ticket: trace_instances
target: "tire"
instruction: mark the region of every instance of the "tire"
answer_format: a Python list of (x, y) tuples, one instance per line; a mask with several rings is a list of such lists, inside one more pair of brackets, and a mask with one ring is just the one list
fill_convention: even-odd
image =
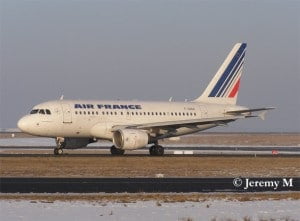
[(149, 152), (151, 156), (163, 156), (164, 152), (164, 148), (162, 146), (158, 145), (154, 145), (149, 148)]
[(155, 155), (155, 146), (154, 145), (150, 147), (149, 150), (150, 155), (153, 156)]
[(156, 155), (159, 156), (163, 156), (164, 154), (164, 148), (162, 146), (158, 145), (156, 149)]
[(114, 155), (124, 155), (124, 153), (125, 151), (121, 149), (119, 149), (114, 146), (113, 145), (110, 149), (111, 154)]
[(55, 148), (54, 151), (54, 155), (62, 155), (63, 153), (63, 149), (61, 148)]
[(61, 148), (58, 149), (58, 154), (61, 155), (63, 154), (63, 149)]

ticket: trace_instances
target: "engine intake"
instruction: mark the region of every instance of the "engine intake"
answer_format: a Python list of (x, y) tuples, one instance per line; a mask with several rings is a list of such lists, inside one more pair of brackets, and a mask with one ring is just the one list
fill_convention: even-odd
[(145, 132), (140, 130), (130, 129), (124, 129), (122, 130), (118, 130), (113, 133), (113, 142), (116, 147), (120, 149), (128, 150), (137, 149), (144, 147), (148, 144), (149, 140), (149, 135)]

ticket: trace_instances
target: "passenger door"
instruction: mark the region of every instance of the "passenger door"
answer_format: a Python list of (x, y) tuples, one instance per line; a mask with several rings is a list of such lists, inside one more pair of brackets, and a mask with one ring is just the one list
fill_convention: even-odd
[(208, 112), (206, 107), (204, 106), (199, 106), (199, 107), (201, 114), (201, 118), (208, 118)]
[(72, 123), (72, 117), (71, 108), (69, 104), (62, 104), (63, 119), (63, 123)]

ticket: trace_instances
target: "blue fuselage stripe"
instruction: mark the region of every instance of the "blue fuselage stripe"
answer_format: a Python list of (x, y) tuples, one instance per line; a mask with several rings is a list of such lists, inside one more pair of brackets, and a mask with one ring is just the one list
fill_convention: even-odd
[(243, 52), (245, 51), (246, 45), (247, 44), (243, 43), (238, 50), (228, 66), (222, 75), (209, 95), (209, 97), (215, 97), (219, 91), (222, 86), (224, 82), (227, 78), (230, 73), (232, 73), (231, 71), (237, 62), (238, 60), (239, 62), (240, 57), (243, 56)]

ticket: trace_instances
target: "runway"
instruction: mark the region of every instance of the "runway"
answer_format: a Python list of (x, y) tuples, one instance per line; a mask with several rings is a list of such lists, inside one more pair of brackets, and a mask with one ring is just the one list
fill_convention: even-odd
[[(1, 184), (0, 189), (2, 193), (116, 193), (125, 192), (130, 193), (145, 192), (149, 193), (156, 192), (179, 192), (183, 193), (202, 192), (250, 192), (273, 191), (300, 191), (300, 178), (291, 177), (287, 178), (254, 178), (252, 177), (250, 181), (245, 178), (0, 178)], [(260, 182), (261, 185), (249, 186), (251, 181), (253, 182)], [(278, 186), (272, 183), (278, 182)]]
[[(178, 146), (165, 146), (165, 157), (178, 156), (225, 156), (223, 157), (230, 156), (271, 156), (269, 157), (280, 156), (288, 157), (291, 156), (300, 156), (300, 146), (231, 146), (207, 146), (185, 145)], [(26, 156), (37, 157), (58, 157), (53, 155), (54, 146), (0, 146), (0, 157), (22, 157)], [(93, 147), (88, 147), (74, 150), (70, 149), (65, 149), (64, 153), (61, 157), (98, 157), (110, 155), (110, 147), (106, 146), (91, 146)], [(130, 151), (125, 151), (125, 156), (148, 156), (149, 152), (148, 148), (143, 148), (138, 150)]]

